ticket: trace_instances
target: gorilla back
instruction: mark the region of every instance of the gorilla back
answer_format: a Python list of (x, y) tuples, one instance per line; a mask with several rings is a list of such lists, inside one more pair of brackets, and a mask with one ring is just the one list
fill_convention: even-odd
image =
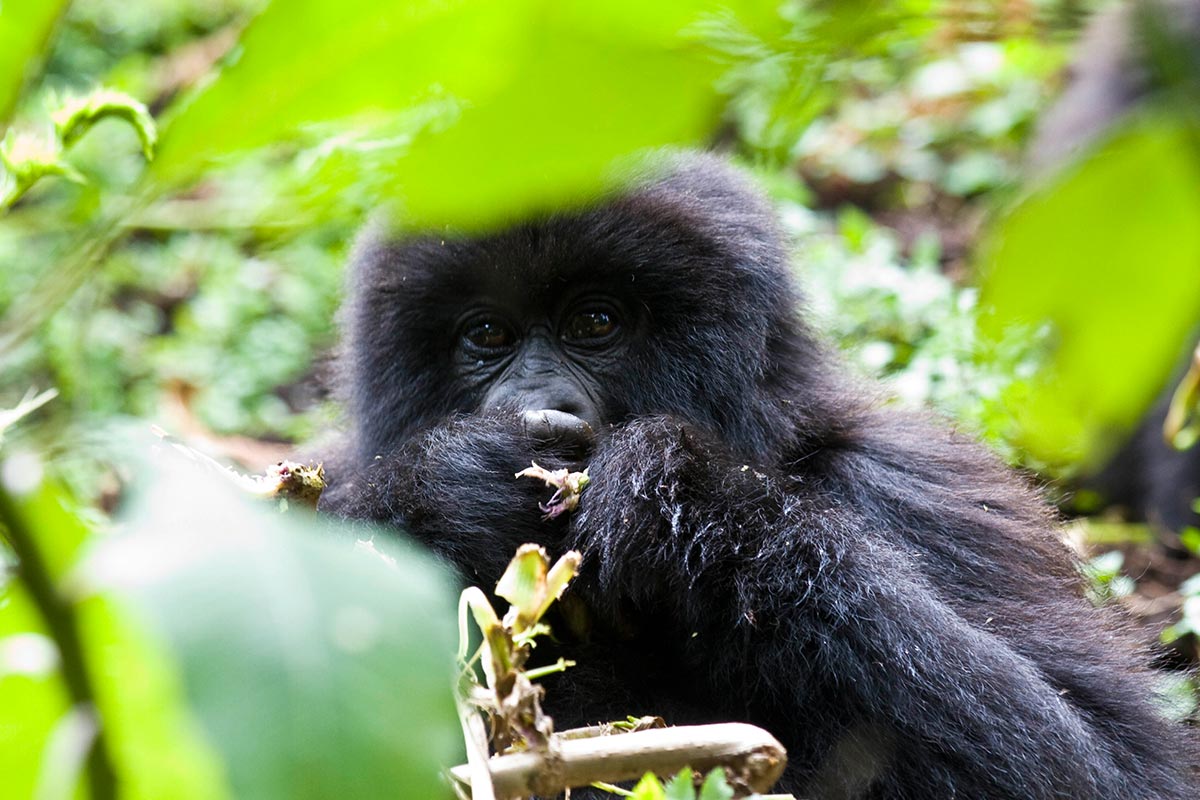
[[(490, 590), (520, 543), (583, 551), (585, 564), (572, 592), (589, 613), (587, 629), (559, 630), (560, 645), (579, 665), (547, 681), (547, 708), (561, 728), (641, 714), (660, 714), (672, 723), (745, 720), (767, 728), (788, 748), (790, 765), (779, 789), (819, 798), (1194, 798), (1193, 745), (1152, 707), (1149, 674), (1118, 619), (1082, 599), (1079, 576), (1038, 497), (978, 446), (915, 416), (887, 408), (851, 380), (801, 316), (784, 245), (766, 204), (741, 175), (711, 157), (675, 157), (621, 195), (580, 212), (556, 214), (484, 236), (366, 237), (356, 256), (346, 311), (345, 387), (354, 427), (341, 454), (327, 464), (326, 512), (394, 524), (454, 563), (466, 579)], [(588, 464), (592, 480), (575, 512), (545, 521), (537, 505), (546, 493), (512, 475), (535, 459), (547, 467)]]

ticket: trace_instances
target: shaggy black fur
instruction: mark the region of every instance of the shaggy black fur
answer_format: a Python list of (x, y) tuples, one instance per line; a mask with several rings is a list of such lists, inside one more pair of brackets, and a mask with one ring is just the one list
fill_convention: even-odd
[[(887, 408), (842, 376), (836, 360), (800, 316), (785, 249), (766, 205), (739, 175), (713, 159), (692, 156), (612, 202), (479, 238), (370, 239), (358, 254), (347, 318), (350, 403), (356, 430), (344, 457), (327, 466), (333, 483), (321, 503), (328, 513), (395, 523), (457, 565), (469, 580), (490, 589), (519, 543), (581, 549), (585, 567), (574, 591), (591, 613), (591, 630), (563, 647), (580, 665), (547, 682), (547, 706), (560, 729), (635, 714), (662, 714), (672, 723), (743, 720), (766, 727), (789, 749), (789, 765), (780, 789), (818, 798), (1195, 798), (1189, 743), (1155, 711), (1142, 658), (1112, 615), (1082, 600), (1077, 572), (1038, 497), (979, 447), (920, 419)], [(537, 505), (549, 492), (512, 474), (536, 458), (550, 468), (571, 460), (567, 446), (533, 442), (511, 407), (485, 408), (488, 386), (467, 378), (453, 357), (458, 317), (474, 296), (506, 296), (523, 308), (551, 308), (577, 287), (600, 287), (628, 310), (620, 359), (566, 360), (546, 374), (584, 370), (583, 390), (605, 423), (585, 457), (593, 480), (574, 514), (545, 522)]]

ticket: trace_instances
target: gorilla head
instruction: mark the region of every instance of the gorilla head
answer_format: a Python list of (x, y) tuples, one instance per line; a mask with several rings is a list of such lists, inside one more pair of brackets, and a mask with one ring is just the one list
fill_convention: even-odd
[[(786, 256), (768, 210), (741, 177), (714, 159), (674, 160), (674, 171), (605, 206), (577, 214), (554, 216), (477, 239), (442, 234), (389, 243), (371, 235), (359, 250), (349, 317), (351, 407), (361, 430), (360, 445), (375, 455), (450, 413), (477, 413), (501, 408), (530, 413), (530, 422), (573, 437), (649, 414), (671, 414), (711, 430), (748, 458), (779, 451), (798, 430), (810, 430), (828, 415), (814, 407), (827, 380), (807, 373), (823, 369), (823, 355), (798, 316)], [(791, 391), (797, 384), (811, 387), (804, 396)]]
[[(571, 656), (578, 665), (547, 680), (546, 707), (561, 728), (654, 713), (672, 722), (748, 721), (769, 729), (790, 751), (781, 790), (818, 798), (1194, 798), (1191, 745), (1151, 707), (1148, 672), (1118, 620), (1084, 601), (1071, 557), (1055, 536), (1038, 497), (974, 444), (865, 396), (802, 320), (781, 239), (767, 207), (743, 177), (710, 157), (676, 157), (617, 197), (582, 211), (552, 215), (488, 235), (368, 236), (357, 254), (347, 315), (346, 369), (353, 438), (326, 466), (331, 483), (320, 503), (325, 512), (388, 523), (422, 541), (484, 589), (490, 589), (521, 542), (582, 551), (584, 559), (571, 601), (591, 612), (588, 629), (561, 629), (538, 656)], [(545, 520), (537, 506), (545, 492), (512, 476), (535, 458), (546, 467), (587, 463), (592, 480), (572, 513)]]

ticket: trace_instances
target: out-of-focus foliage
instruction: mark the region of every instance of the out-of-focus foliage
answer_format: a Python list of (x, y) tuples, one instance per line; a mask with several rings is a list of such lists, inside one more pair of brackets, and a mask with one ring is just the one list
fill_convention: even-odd
[(856, 210), (846, 210), (832, 223), (795, 204), (784, 204), (781, 218), (796, 238), (797, 269), (808, 288), (815, 313), (864, 374), (880, 377), (897, 398), (914, 407), (930, 407), (966, 424), (1015, 461), (1021, 455), (1009, 447), (1005, 438), (1011, 429), (1010, 415), (1003, 398), (1010, 386), (1035, 374), (1042, 351), (1036, 330), (1011, 328), (1000, 341), (978, 336), (978, 291), (956, 284), (940, 271), (937, 237), (929, 235), (916, 242), (908, 254), (903, 253), (895, 235)]
[(758, 32), (742, 27), (732, 15), (719, 15), (704, 21), (697, 27), (731, 66), (719, 85), (730, 95), (729, 114), (744, 144), (760, 158), (778, 166), (790, 159), (812, 123), (838, 104), (859, 78), (859, 71), (848, 66), (890, 63), (899, 53), (915, 53), (916, 45), (938, 27), (934, 15), (940, 4), (934, 0), (906, 0), (884, 3), (873, 0), (847, 0), (835, 3), (784, 3), (778, 10), (784, 25), (776, 30)]
[(413, 547), (380, 539), (371, 551), (349, 548), (352, 538), (297, 512), (282, 516), (268, 508), (247, 508), (231, 487), (166, 464), (155, 481), (146, 474), (122, 536), (100, 546), (82, 568), (82, 582), (132, 596), (167, 640), (181, 668), (186, 695), (208, 739), (222, 760), (234, 797), (375, 798), (384, 785), (404, 797), (434, 797), (445, 794), (438, 767), (460, 757), (459, 729), (450, 689), (453, 678), (454, 594), (449, 577)]
[(131, 126), (140, 141), (143, 155), (148, 159), (152, 158), (157, 135), (156, 126), (145, 106), (127, 94), (109, 89), (99, 89), (86, 94), (68, 96), (60, 100), (49, 114), (54, 127), (47, 131), (10, 131), (0, 143), (0, 166), (4, 170), (0, 184), (0, 211), (5, 211), (40, 180), (53, 176), (59, 176), (77, 183), (86, 183), (86, 178), (75, 169), (65, 157), (66, 149), (105, 118), (121, 119)]
[[(670, 0), (649, 4), (627, 0), (599, 4), (540, 0), (400, 3), (382, 6), (369, 0), (329, 3), (322, 0), (276, 0), (245, 32), (242, 55), (184, 107), (169, 126), (152, 176), (167, 181), (190, 175), (214, 157), (277, 140), (304, 125), (352, 118), (347, 149), (382, 150), (393, 160), (379, 187), (385, 198), (398, 200), (406, 223), (476, 226), (598, 191), (612, 160), (644, 147), (696, 141), (711, 129), (719, 111), (713, 82), (719, 73), (702, 40), (682, 37), (686, 28), (721, 9), (752, 26), (774, 15), (749, 14), (757, 3)], [(345, 175), (356, 180), (367, 173), (351, 168)]]
[[(63, 398), (49, 410), (57, 421), (96, 420), (118, 413), (148, 417), (173, 430), (187, 428), (275, 437), (305, 437), (315, 429), (299, 411), (312, 413), (317, 389), (308, 375), (317, 353), (332, 342), (331, 320), (340, 292), (339, 267), (354, 220), (321, 218), (271, 197), (292, 197), (299, 170), (290, 159), (262, 158), (213, 179), (189, 195), (167, 198), (120, 223), (123, 237), (100, 270), (91, 268), (85, 288), (68, 295), (67, 305), (38, 327), (13, 341), (6, 336), (18, 321), (56, 308), (79, 277), (62, 275), (61, 263), (78, 241), (76, 229), (133, 190), (143, 164), (136, 135), (120, 122), (102, 122), (69, 149), (66, 161), (88, 181), (83, 185), (50, 180), (40, 182), (0, 224), (0, 340), (1, 402), (10, 405), (30, 386), (55, 386)], [(101, 80), (158, 105), (204, 75), (232, 42), (258, 2), (201, 0), (131, 4), (95, 1), (74, 3), (64, 21), (40, 91), (31, 92), (15, 129), (44, 133), (60, 97), (85, 92)], [(60, 440), (58, 425), (45, 430)]]
[(1088, 579), (1093, 601), (1099, 605), (1130, 595), (1136, 586), (1133, 579), (1121, 573), (1125, 558), (1120, 551), (1108, 551), (1092, 558), (1085, 564), (1085, 574)]
[(77, 669), (80, 652), (67, 650), (56, 636), (73, 631), (85, 647), (92, 699), (103, 721), (105, 751), (130, 798), (179, 797), (183, 800), (224, 797), (219, 769), (187, 718), (175, 672), (165, 655), (109, 597), (79, 592), (76, 567), (89, 539), (96, 534), (60, 487), (43, 478), (44, 464), (28, 453), (9, 456), (0, 465), (0, 533), (13, 538), (15, 526), (35, 532), (41, 574), (58, 585), (64, 601), (74, 605), (78, 628), (59, 620), (51, 626), (26, 573), (23, 580), (0, 584), (0, 767), (5, 777), (5, 791), (14, 797), (71, 796), (96, 726), (95, 712), (82, 705), (64, 680), (68, 659)]
[(1016, 36), (998, 41), (963, 41), (934, 57), (913, 48), (911, 40), (896, 43), (893, 50), (876, 57), (840, 64), (850, 71), (845, 80), (855, 90), (839, 92), (835, 112), (808, 127), (791, 147), (811, 180), (826, 185), (827, 191), (861, 192), (855, 185), (902, 194), (902, 202), (926, 202), (938, 192), (963, 197), (1006, 185), (1019, 176), (1020, 144), (1044, 98), (1044, 78), (1058, 65), (1060, 51), (1044, 47), (1030, 37)]
[(1101, 150), (1051, 186), (1028, 198), (992, 233), (983, 288), (985, 302), (996, 312), (987, 321), (989, 331), (1006, 331), (1015, 323), (1050, 322), (1054, 344), (1052, 368), (1008, 399), (1019, 427), (1017, 445), (1040, 459), (1057, 465), (1080, 464), (1093, 467), (1112, 452), (1114, 431), (1129, 430), (1157, 393), (1182, 353), (1200, 315), (1200, 154), (1192, 131), (1167, 118), (1150, 117), (1119, 133)]
[(1168, 641), (1173, 641), (1185, 635), (1200, 636), (1200, 574), (1193, 576), (1180, 585), (1179, 591), (1183, 599), (1182, 613), (1180, 621), (1168, 628), (1165, 635)]
[(18, 99), (20, 91), (32, 68), (38, 64), (51, 31), (58, 17), (67, 4), (65, 0), (7, 0), (0, 9), (0, 125), (7, 121)]
[[(36, 529), (36, 546), (47, 575), (75, 608), (108, 751), (124, 797), (218, 798), (228, 796), (377, 798), (380, 785), (394, 787), (402, 796), (435, 797), (447, 793), (438, 766), (456, 760), (460, 747), (452, 696), (453, 591), (446, 574), (413, 548), (381, 543), (369, 550), (353, 550), (353, 537), (294, 512), (284, 516), (235, 496), (232, 482), (165, 455), (136, 475), (139, 499), (123, 517), (120, 536), (94, 531), (67, 507), (63, 490), (38, 478), (43, 466), (26, 454), (5, 461), (1, 526), (9, 536)], [(58, 785), (68, 790), (80, 772), (81, 744), (59, 739), (87, 734), (87, 711), (63, 693), (58, 666), (67, 662), (60, 624), (47, 625), (40, 606), (19, 581), (0, 587), (0, 739), (6, 789), (31, 797)]]

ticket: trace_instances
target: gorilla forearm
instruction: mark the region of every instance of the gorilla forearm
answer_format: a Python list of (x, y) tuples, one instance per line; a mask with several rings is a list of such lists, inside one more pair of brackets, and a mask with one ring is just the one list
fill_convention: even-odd
[[(838, 757), (833, 746), (844, 729), (873, 736), (876, 786), (923, 785), (931, 798), (955, 792), (968, 796), (1131, 798), (1143, 795), (1142, 777), (1160, 760), (1110, 724), (1114, 716), (1154, 728), (1163, 722), (1120, 698), (1106, 699), (1095, 690), (1112, 675), (1055, 674), (1073, 646), (1067, 641), (1052, 655), (1007, 640), (1013, 606), (992, 603), (993, 618), (982, 618), (988, 604), (947, 604), (926, 571), (939, 565), (938, 549), (951, 549), (962, 563), (972, 562), (963, 552), (975, 542), (983, 552), (1011, 539), (1007, 527), (1024, 514), (1023, 491), (1011, 478), (973, 492), (995, 496), (990, 514), (948, 486), (922, 486), (919, 457), (901, 480), (882, 465), (874, 499), (852, 508), (821, 481), (791, 478), (733, 459), (718, 442), (692, 427), (662, 417), (641, 419), (619, 429), (600, 449), (591, 465), (592, 480), (572, 526), (571, 542), (586, 554), (579, 589), (602, 614), (673, 620), (671, 630), (642, 632), (649, 640), (669, 636), (703, 668), (711, 693), (738, 707), (783, 720), (773, 730), (797, 752), (828, 751), (810, 766)], [(950, 541), (926, 549), (914, 546), (903, 531), (886, 529), (900, 518), (918, 519), (933, 507)], [(837, 694), (842, 705), (826, 718), (815, 712), (806, 685)], [(1059, 611), (1080, 625), (1104, 626), (1102, 614), (1066, 604)], [(962, 470), (990, 473), (990, 465), (959, 452)], [(870, 519), (861, 512), (886, 501), (893, 503), (890, 513)], [(1007, 594), (1006, 575), (990, 574), (995, 594)], [(1044, 561), (1041, 572), (1052, 582), (1063, 565)], [(900, 776), (918, 755), (925, 774)], [(937, 435), (931, 433), (929, 458), (937, 459)], [(928, 766), (938, 761), (948, 765), (944, 775)], [(1005, 496), (1018, 501), (1015, 509), (1003, 510)], [(910, 491), (909, 509), (894, 505)], [(1045, 620), (1027, 619), (1025, 626), (1045, 626)], [(980, 555), (978, 565), (996, 563)]]

